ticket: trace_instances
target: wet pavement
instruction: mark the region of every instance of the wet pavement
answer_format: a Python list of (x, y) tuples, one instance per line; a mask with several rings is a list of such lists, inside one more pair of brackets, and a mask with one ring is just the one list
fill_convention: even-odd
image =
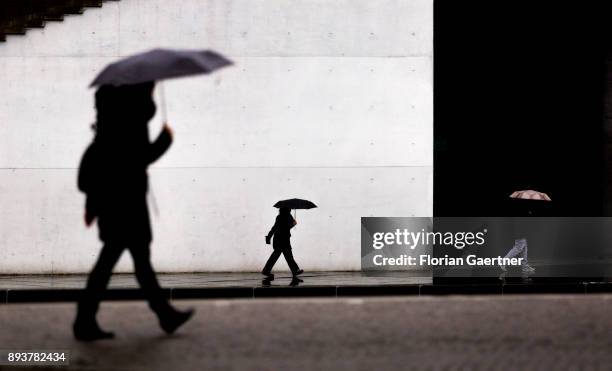
[[(304, 282), (299, 282), (299, 286), (333, 286), (356, 285), (362, 286), (389, 285), (428, 284), (432, 282), (431, 272), (404, 271), (372, 273), (353, 271), (345, 272), (306, 272), (298, 277)], [(263, 275), (259, 273), (192, 273), (158, 274), (158, 278), (162, 287), (169, 288), (182, 288), (257, 287), (262, 286)], [(0, 290), (14, 289), (80, 289), (85, 287), (87, 275), (82, 274), (66, 275), (0, 275)], [(134, 274), (113, 274), (109, 287), (119, 289), (138, 288)], [(287, 272), (279, 272), (270, 284), (274, 286), (290, 285), (292, 279), (291, 274)]]
[(46, 304), (9, 304), (0, 306), (1, 325), (0, 349), (65, 349), (69, 351), (70, 369), (83, 370), (357, 370), (390, 369), (415, 370), (609, 370), (612, 363), (612, 318), (609, 313), (612, 306), (612, 295), (513, 295), (418, 297), (273, 299), (176, 301), (179, 307), (195, 307), (198, 313), (172, 337), (164, 335), (146, 304), (141, 302), (104, 302), (98, 319), (104, 329), (116, 331), (117, 339), (89, 344), (76, 342), (71, 336), (70, 325), (74, 315), (74, 305), (66, 303)]
[[(308, 272), (293, 280), (289, 273), (279, 273), (273, 281), (264, 280), (262, 275), (255, 273), (192, 273), (160, 274), (159, 279), (163, 288), (164, 295), (170, 300), (195, 299), (300, 297), (343, 297), (366, 296), (425, 296), (429, 295), (536, 294), (548, 293), (559, 294), (585, 294), (612, 293), (612, 282), (603, 282), (550, 280), (525, 283), (520, 281), (501, 281), (494, 277), (486, 280), (454, 278), (450, 280), (432, 282), (432, 278), (425, 272), (396, 271), (392, 272)], [(0, 303), (41, 302), (68, 302), (77, 300), (86, 281), (87, 275), (69, 275), (39, 276), (0, 276)], [(139, 289), (134, 276), (130, 274), (118, 274), (113, 276), (109, 288), (104, 295), (104, 300), (139, 300), (144, 297)]]

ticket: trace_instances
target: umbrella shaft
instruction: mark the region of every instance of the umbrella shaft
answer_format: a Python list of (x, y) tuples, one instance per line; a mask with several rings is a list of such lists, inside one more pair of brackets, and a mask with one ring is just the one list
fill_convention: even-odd
[(167, 115), (166, 102), (165, 95), (164, 86), (163, 82), (159, 82), (158, 85), (160, 101), (161, 113), (162, 122), (163, 124), (167, 124)]

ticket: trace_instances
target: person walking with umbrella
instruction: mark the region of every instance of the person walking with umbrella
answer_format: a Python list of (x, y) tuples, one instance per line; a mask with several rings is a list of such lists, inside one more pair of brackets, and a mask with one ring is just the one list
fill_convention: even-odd
[(271, 272), (274, 266), (281, 254), (285, 257), (293, 276), (295, 277), (305, 272), (300, 269), (293, 256), (290, 240), (291, 235), (290, 230), (298, 223), (291, 214), (291, 209), (308, 209), (316, 207), (313, 202), (297, 199), (278, 201), (274, 206), (280, 209), (273, 226), (266, 237), (266, 244), (270, 244), (272, 239), (273, 250), (261, 273), (266, 276), (268, 281), (274, 279), (274, 275)]
[(150, 308), (157, 314), (160, 325), (166, 333), (171, 334), (193, 315), (193, 310), (179, 311), (170, 305), (158, 282), (150, 261), (150, 246), (152, 235), (146, 197), (148, 186), (147, 167), (165, 153), (172, 143), (173, 135), (164, 117), (164, 129), (153, 143), (149, 142), (148, 123), (155, 114), (156, 108), (152, 95), (156, 80), (200, 73), (207, 73), (231, 63), (217, 54), (205, 51), (177, 51), (156, 49), (150, 52), (130, 57), (110, 65), (97, 77), (91, 86), (99, 86), (95, 96), (97, 115), (94, 141), (85, 152), (79, 169), (78, 186), (86, 195), (85, 222), (89, 227), (97, 217), (100, 239), (104, 244), (97, 261), (88, 278), (86, 287), (78, 302), (76, 319), (73, 325), (74, 336), (79, 340), (84, 341), (113, 338), (114, 334), (101, 329), (97, 323), (96, 316), (103, 293), (109, 282), (114, 267), (125, 249), (129, 250), (133, 259), (136, 277), (149, 303)]
[(78, 340), (89, 341), (114, 337), (113, 333), (104, 331), (98, 326), (96, 315), (102, 295), (111, 277), (113, 268), (119, 259), (124, 249), (128, 249), (133, 259), (137, 279), (152, 309), (157, 315), (164, 331), (170, 334), (191, 317), (194, 311), (180, 312), (173, 308), (165, 297), (151, 265), (149, 247), (152, 237), (146, 198), (148, 181), (147, 166), (162, 156), (172, 143), (172, 132), (166, 124), (161, 133), (152, 144), (148, 138), (148, 121), (154, 116), (155, 106), (152, 99), (153, 82), (117, 87), (106, 85), (99, 88), (95, 96), (97, 113), (96, 134), (93, 144), (89, 147), (83, 159), (79, 176), (79, 187), (87, 194), (85, 222), (89, 227), (97, 217), (100, 238), (104, 245), (97, 261), (89, 276), (86, 287), (78, 303), (77, 315), (73, 327), (74, 335)]
[[(521, 211), (522, 216), (534, 216), (533, 210), (536, 202), (550, 202), (551, 198), (545, 193), (533, 190), (522, 190), (513, 192), (509, 197), (514, 200), (520, 202), (527, 202), (527, 204), (514, 204), (515, 211)], [(526, 236), (520, 235), (514, 241), (514, 245), (506, 254), (503, 258), (512, 258), (521, 257), (521, 277), (524, 282), (530, 282), (530, 276), (535, 275), (535, 268), (528, 263), (528, 241)], [(498, 278), (503, 281), (505, 280), (507, 273), (507, 268), (503, 265), (499, 265), (502, 272)], [(530, 202), (532, 205), (527, 206)]]

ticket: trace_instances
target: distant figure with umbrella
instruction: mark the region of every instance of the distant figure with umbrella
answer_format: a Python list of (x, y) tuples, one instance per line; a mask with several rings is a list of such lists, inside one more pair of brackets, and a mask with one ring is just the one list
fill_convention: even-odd
[(303, 273), (294, 259), (290, 242), (290, 231), (297, 223), (291, 214), (291, 209), (308, 209), (318, 207), (313, 203), (307, 200), (295, 199), (290, 199), (277, 202), (274, 206), (280, 209), (273, 226), (266, 237), (266, 244), (270, 244), (272, 239), (273, 251), (262, 270), (262, 274), (266, 276), (268, 281), (274, 279), (274, 275), (270, 272), (277, 261), (281, 254), (283, 254), (294, 277)]
[[(521, 257), (521, 278), (526, 282), (530, 281), (530, 276), (535, 274), (535, 268), (528, 263), (528, 241), (526, 236), (517, 236), (512, 247), (503, 258), (512, 258)], [(519, 207), (523, 215), (533, 216), (533, 210), (537, 202), (550, 202), (551, 198), (545, 193), (533, 190), (520, 190), (512, 193), (509, 197), (514, 200), (522, 202), (527, 202), (527, 204), (523, 203), (515, 207), (515, 211)], [(507, 273), (507, 268), (503, 265), (499, 265), (502, 272), (499, 276), (499, 280), (505, 280)]]
[(86, 341), (112, 338), (115, 334), (101, 330), (95, 316), (104, 291), (110, 279), (114, 267), (125, 249), (129, 250), (133, 259), (136, 277), (153, 311), (157, 314), (160, 325), (166, 333), (172, 333), (192, 316), (193, 311), (179, 311), (170, 305), (158, 282), (150, 261), (150, 245), (152, 238), (146, 195), (148, 187), (147, 167), (162, 156), (172, 143), (173, 134), (166, 122), (161, 133), (153, 143), (149, 142), (148, 123), (155, 113), (156, 107), (152, 97), (155, 81), (166, 78), (209, 72), (230, 62), (218, 55), (210, 52), (156, 50), (128, 58), (110, 65), (98, 76), (92, 85), (100, 85), (95, 95), (95, 103), (97, 114), (94, 139), (83, 156), (79, 170), (78, 188), (86, 194), (85, 223), (89, 227), (97, 217), (100, 238), (104, 245), (79, 301), (76, 319), (73, 325), (74, 336), (79, 340)]

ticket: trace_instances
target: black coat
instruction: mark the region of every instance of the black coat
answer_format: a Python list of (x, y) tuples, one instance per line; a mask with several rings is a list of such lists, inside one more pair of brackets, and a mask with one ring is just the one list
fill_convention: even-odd
[(168, 131), (164, 130), (153, 143), (149, 142), (146, 122), (141, 128), (141, 132), (135, 136), (133, 131), (126, 135), (104, 136), (98, 135), (86, 151), (81, 162), (78, 181), (79, 189), (87, 194), (86, 209), (88, 214), (97, 217), (100, 231), (100, 239), (105, 242), (114, 241), (123, 243), (132, 241), (145, 242), (151, 242), (152, 236), (146, 199), (148, 187), (147, 167), (161, 156), (171, 146), (172, 138)]
[(291, 247), (290, 242), (290, 229), (294, 227), (296, 223), (294, 219), (290, 213), (276, 215), (275, 223), (269, 232), (267, 236), (268, 240), (273, 237), (273, 245), (274, 249), (282, 249)]

